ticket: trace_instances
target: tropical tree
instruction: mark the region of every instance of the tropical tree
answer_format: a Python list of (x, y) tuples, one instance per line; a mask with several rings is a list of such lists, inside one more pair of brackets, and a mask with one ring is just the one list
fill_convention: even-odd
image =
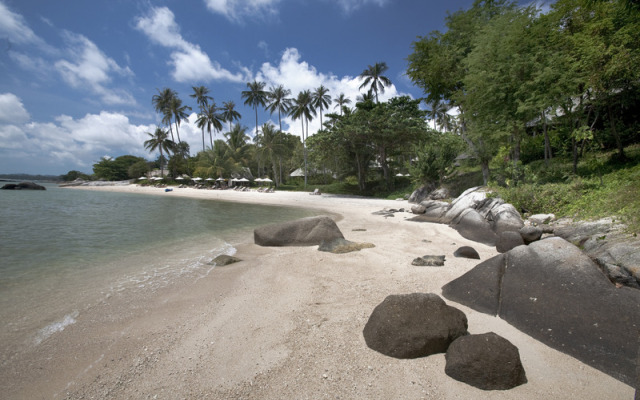
[(288, 97), (291, 93), (290, 89), (285, 89), (283, 85), (280, 85), (276, 87), (271, 87), (268, 93), (266, 103), (267, 110), (272, 114), (276, 111), (278, 111), (279, 127), (282, 132), (282, 128), (281, 115), (283, 113), (288, 113), (290, 106), (291, 108), (292, 99)]
[(254, 140), (257, 146), (257, 153), (266, 160), (270, 161), (273, 171), (273, 175), (276, 186), (279, 186), (280, 182), (277, 169), (277, 161), (283, 153), (284, 147), (281, 138), (281, 131), (277, 130), (275, 126), (272, 123), (268, 122), (261, 127), (261, 132)]
[(229, 123), (229, 131), (233, 130), (232, 129), (232, 123), (235, 119), (235, 121), (239, 121), (241, 117), (241, 114), (235, 110), (235, 101), (228, 101), (223, 103), (223, 107), (221, 108), (222, 114), (221, 112), (222, 120)]
[[(308, 89), (299, 93), (296, 99), (293, 100), (293, 104), (290, 110), (290, 115), (294, 120), (299, 119), (301, 120), (303, 144), (304, 156), (305, 178), (305, 189), (307, 184), (307, 160), (306, 139), (308, 136), (308, 124), (310, 120), (312, 120), (315, 115), (315, 110), (313, 106), (313, 101), (311, 93)], [(305, 132), (305, 124), (306, 126), (306, 135)]]
[(218, 113), (218, 109), (215, 103), (207, 104), (200, 114), (198, 114), (198, 118), (196, 122), (197, 127), (202, 129), (203, 135), (203, 151), (205, 150), (204, 143), (204, 129), (206, 128), (209, 134), (211, 147), (213, 148), (212, 129), (216, 131), (222, 130), (222, 125), (223, 119), (222, 115)]
[(258, 106), (264, 107), (266, 103), (268, 97), (268, 93), (264, 90), (266, 83), (255, 81), (247, 83), (248, 90), (242, 91), (241, 96), (244, 100), (245, 98), (244, 104), (253, 107), (255, 111), (256, 119), (256, 136), (258, 133)]
[[(190, 96), (191, 98), (195, 98), (199, 108), (198, 118), (196, 122), (198, 127), (202, 129), (202, 140), (203, 152), (205, 148), (204, 130), (207, 123), (207, 118), (205, 115), (205, 111), (208, 107), (208, 101), (213, 99), (210, 95), (208, 97), (209, 89), (204, 86), (198, 86), (200, 87), (192, 86), (193, 92)], [(213, 146), (211, 135), (211, 127), (210, 124), (208, 130), (210, 135), (211, 145)]]
[(323, 110), (328, 108), (328, 106), (332, 103), (331, 96), (328, 94), (329, 90), (322, 85), (320, 87), (316, 88), (312, 95), (312, 104), (315, 109), (319, 110), (320, 116), (320, 124), (322, 128), (323, 124), (322, 119), (322, 114)]
[(250, 152), (251, 146), (249, 142), (250, 138), (246, 133), (246, 127), (241, 126), (239, 123), (233, 126), (232, 130), (223, 135), (226, 137), (227, 154), (229, 161), (233, 167), (233, 172), (240, 172), (249, 165), (250, 157), (251, 156)]
[[(147, 132), (147, 133), (150, 138), (144, 142), (145, 149), (151, 152), (158, 150), (160, 153), (160, 159), (163, 160), (164, 159), (163, 152), (169, 153), (175, 150), (176, 145), (173, 141), (168, 138), (168, 133), (160, 127), (156, 127), (156, 129), (153, 133)], [(162, 161), (160, 165), (161, 169), (161, 176), (164, 176), (163, 171), (163, 166)]]
[(359, 89), (369, 86), (369, 90), (372, 90), (375, 94), (376, 103), (379, 103), (378, 92), (384, 93), (385, 87), (391, 86), (392, 83), (390, 79), (383, 75), (389, 68), (385, 62), (379, 62), (374, 65), (368, 65), (368, 68), (363, 71), (359, 76), (360, 79), (363, 79), (363, 83), (360, 85)]
[(350, 99), (346, 97), (344, 93), (340, 93), (338, 97), (334, 99), (336, 103), (336, 107), (335, 105), (334, 108), (338, 107), (340, 111), (340, 116), (344, 115), (343, 114), (343, 109), (346, 105), (351, 103)]
[(178, 94), (170, 88), (165, 88), (162, 90), (156, 89), (158, 93), (152, 97), (152, 103), (156, 112), (162, 114), (162, 120), (163, 124), (167, 125), (171, 134), (171, 140), (175, 142), (171, 125), (173, 115), (171, 109), (171, 104), (173, 100)]
[(173, 117), (174, 122), (176, 131), (176, 135), (178, 139), (178, 143), (182, 142), (179, 135), (179, 127), (182, 121), (188, 119), (187, 111), (191, 111), (191, 107), (182, 104), (182, 100), (176, 95), (171, 100), (169, 106), (170, 113)]

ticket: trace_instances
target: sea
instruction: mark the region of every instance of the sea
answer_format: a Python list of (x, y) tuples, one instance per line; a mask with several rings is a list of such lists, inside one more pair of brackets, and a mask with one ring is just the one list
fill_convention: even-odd
[(251, 242), (253, 229), (257, 226), (315, 215), (317, 211), (294, 208), (245, 204), (171, 196), (171, 191), (162, 196), (61, 188), (54, 184), (44, 184), (46, 191), (18, 190), (0, 190), (0, 342), (7, 344), (20, 342), (20, 346), (36, 346), (72, 324), (93, 305), (115, 295), (139, 294), (146, 291), (157, 292), (179, 281), (190, 280), (196, 281), (209, 275), (216, 266), (209, 263), (220, 254), (234, 255), (236, 251), (234, 243)]

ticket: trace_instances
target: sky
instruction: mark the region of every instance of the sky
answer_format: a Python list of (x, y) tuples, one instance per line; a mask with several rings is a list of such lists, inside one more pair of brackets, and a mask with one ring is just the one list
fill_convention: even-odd
[[(266, 82), (266, 88), (282, 84), (295, 95), (325, 85), (333, 99), (343, 92), (354, 104), (362, 82), (357, 76), (370, 65), (384, 61), (389, 68), (385, 75), (393, 82), (381, 97), (382, 101), (401, 94), (420, 99), (424, 93), (406, 77), (407, 58), (416, 39), (435, 30), (443, 31), (447, 13), (470, 7), (472, 0), (156, 0), (0, 0), (0, 174), (21, 173), (61, 175), (73, 170), (92, 174), (92, 165), (102, 158), (130, 154), (152, 160), (159, 156), (145, 150), (143, 143), (161, 122), (161, 116), (155, 112), (151, 98), (166, 86), (176, 91), (184, 104), (192, 107), (191, 116), (179, 126), (181, 139), (189, 143), (193, 155), (202, 150), (202, 132), (195, 125), (197, 108), (191, 87), (205, 85), (218, 106), (232, 100), (243, 117), (240, 122), (252, 137), (256, 126), (254, 109), (243, 104), (241, 93), (252, 80)], [(283, 131), (300, 136), (300, 121), (284, 117)], [(278, 116), (259, 109), (258, 125), (271, 121), (277, 125)], [(320, 128), (319, 118), (314, 118), (309, 127), (311, 135)], [(337, 112), (332, 103), (329, 112)], [(213, 139), (223, 137), (221, 131)]]

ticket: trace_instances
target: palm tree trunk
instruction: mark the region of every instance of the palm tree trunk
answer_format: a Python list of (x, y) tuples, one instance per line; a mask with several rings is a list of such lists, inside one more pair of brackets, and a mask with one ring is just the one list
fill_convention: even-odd
[(204, 130), (204, 126), (202, 129), (202, 137), (203, 153), (205, 150), (205, 141)]
[(307, 157), (306, 140), (305, 140), (308, 135), (308, 119), (305, 117), (307, 131), (306, 135), (304, 131), (303, 132), (303, 140), (304, 160), (304, 172), (305, 176), (304, 183), (304, 187), (306, 190), (307, 184)]

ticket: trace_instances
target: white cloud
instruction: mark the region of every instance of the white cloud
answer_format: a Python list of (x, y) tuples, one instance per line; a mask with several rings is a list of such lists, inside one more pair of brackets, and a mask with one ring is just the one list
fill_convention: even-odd
[(108, 104), (134, 104), (135, 100), (126, 90), (113, 90), (106, 87), (112, 80), (112, 73), (125, 77), (134, 75), (128, 67), (122, 68), (112, 59), (108, 57), (91, 41), (82, 35), (66, 32), (64, 37), (68, 47), (69, 60), (59, 60), (53, 65), (67, 83), (74, 88), (87, 87), (100, 96), (102, 101)]
[[(335, 75), (318, 72), (316, 68), (305, 61), (301, 61), (301, 56), (298, 50), (294, 48), (289, 48), (284, 51), (278, 66), (264, 63), (256, 76), (256, 80), (266, 82), (267, 89), (272, 86), (283, 85), (290, 90), (294, 98), (303, 90), (313, 91), (321, 85), (329, 89), (329, 93), (332, 99), (343, 93), (351, 100), (350, 106), (354, 108), (357, 97), (363, 93), (358, 89), (363, 82), (357, 77), (348, 76), (339, 77)], [(288, 116), (283, 118), (283, 129), (292, 134), (301, 135), (301, 125), (299, 120), (294, 121)], [(397, 91), (396, 87), (393, 85), (385, 89), (385, 93), (379, 95), (380, 101), (384, 101), (402, 94)], [(309, 135), (313, 135), (320, 127), (319, 115), (309, 123)], [(335, 103), (331, 103), (328, 110), (324, 110), (323, 114), (336, 112)]]
[(233, 73), (221, 67), (219, 63), (211, 60), (207, 54), (197, 45), (184, 40), (180, 33), (180, 29), (175, 20), (175, 16), (167, 7), (152, 8), (148, 16), (137, 18), (136, 28), (142, 32), (154, 43), (174, 50), (171, 54), (171, 60), (167, 63), (173, 66), (172, 77), (179, 82), (184, 82), (220, 80), (235, 82), (243, 82), (247, 80), (245, 75), (241, 73)]
[(205, 0), (205, 3), (208, 9), (215, 13), (220, 14), (232, 21), (239, 22), (248, 17), (253, 18), (268, 19), (278, 14), (276, 6), (282, 1), (280, 0)]
[(336, 0), (336, 2), (345, 12), (350, 13), (364, 6), (371, 5), (376, 5), (381, 7), (385, 5), (390, 0)]
[(0, 2), (0, 34), (7, 37), (10, 41), (21, 44), (41, 44), (42, 40), (33, 32), (25, 22), (23, 16), (13, 12), (2, 2)]
[(29, 113), (26, 111), (20, 98), (11, 93), (4, 93), (0, 95), (0, 123), (18, 124), (26, 122), (30, 119)]

